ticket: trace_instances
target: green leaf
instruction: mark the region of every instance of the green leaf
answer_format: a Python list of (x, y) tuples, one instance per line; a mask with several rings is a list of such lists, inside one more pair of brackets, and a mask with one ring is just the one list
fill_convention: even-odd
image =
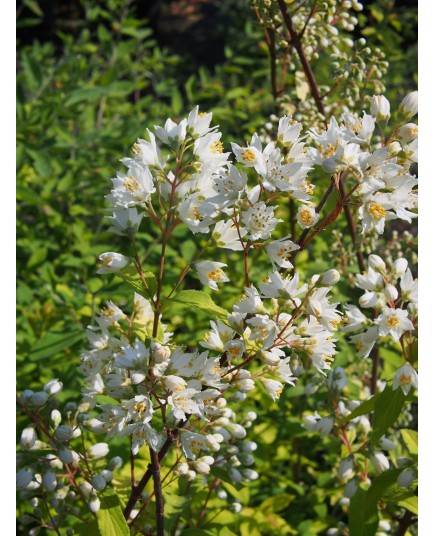
[(359, 488), (356, 493), (352, 498), (350, 502), (349, 523), (349, 531), (352, 536), (375, 536), (379, 521), (377, 507), (377, 500), (373, 501), (366, 490)]
[(68, 333), (60, 332), (50, 332), (43, 336), (35, 345), (29, 355), (29, 359), (32, 361), (38, 361), (52, 356), (71, 346), (77, 342), (82, 340), (84, 335), (83, 331), (80, 329)]
[(407, 447), (410, 454), (417, 454), (418, 452), (418, 434), (416, 431), (408, 429), (401, 429), (400, 431), (402, 438), (404, 442)]
[(294, 500), (295, 496), (283, 493), (285, 494), (275, 495), (277, 496), (270, 497), (263, 501), (259, 507), (263, 511), (267, 513), (272, 512), (279, 512), (283, 510), (288, 507), (290, 503)]
[(207, 313), (211, 316), (224, 321), (227, 321), (228, 313), (226, 310), (214, 303), (211, 297), (203, 291), (193, 290), (184, 290), (179, 292), (172, 298), (164, 303), (164, 308), (168, 306), (173, 302), (182, 304), (186, 304), (194, 308), (198, 309)]
[(65, 103), (67, 107), (83, 102), (93, 102), (98, 100), (109, 92), (109, 88), (103, 87), (93, 86), (95, 87), (90, 87), (78, 89), (70, 92), (68, 98)]
[(344, 418), (344, 422), (348, 422), (357, 417), (364, 415), (373, 411), (375, 407), (376, 401), (379, 395), (376, 395), (360, 404), (351, 414)]
[(122, 511), (121, 504), (117, 495), (113, 490), (107, 490), (100, 495), (101, 507), (97, 514), (98, 527), (102, 536), (129, 536), (130, 532)]
[(374, 443), (380, 439), (389, 428), (393, 424), (396, 422), (406, 401), (406, 397), (401, 389), (393, 390), (391, 386), (387, 386), (380, 394), (376, 401), (373, 419), (373, 429), (371, 439)]
[(142, 280), (135, 267), (130, 265), (119, 271), (113, 274), (123, 279), (136, 292), (143, 296), (153, 297), (156, 291), (157, 285), (155, 275), (150, 272), (147, 272), (143, 274), (148, 286), (149, 291), (145, 286)]
[(74, 535), (79, 536), (101, 536), (100, 532), (98, 528), (98, 524), (96, 520), (91, 521), (93, 522), (87, 523), (81, 523), (77, 525), (74, 525)]
[(402, 500), (398, 502), (398, 506), (404, 507), (412, 513), (416, 515), (418, 515), (418, 498), (417, 496), (413, 496), (406, 499)]
[(181, 536), (214, 536), (214, 533), (201, 529), (193, 528), (189, 528), (182, 531)]

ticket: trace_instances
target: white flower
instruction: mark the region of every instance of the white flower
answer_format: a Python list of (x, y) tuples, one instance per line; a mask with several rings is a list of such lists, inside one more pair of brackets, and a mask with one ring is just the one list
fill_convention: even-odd
[(174, 416), (178, 419), (184, 421), (187, 419), (186, 414), (194, 414), (203, 417), (203, 402), (194, 400), (194, 396), (200, 392), (195, 389), (187, 388), (174, 393), (168, 397), (168, 404), (172, 409)]
[(143, 217), (143, 213), (139, 213), (135, 207), (131, 208), (120, 207), (116, 207), (114, 211), (112, 216), (107, 219), (111, 221), (112, 225), (108, 230), (109, 231), (119, 235), (123, 235), (128, 233), (130, 231), (135, 232), (138, 228), (140, 224)]
[(292, 268), (293, 266), (290, 260), (293, 251), (300, 249), (300, 246), (291, 241), (288, 237), (284, 237), (284, 238), (268, 243), (265, 247), (266, 252), (272, 263), (274, 263), (283, 268), (288, 269)]
[(181, 445), (182, 450), (185, 457), (194, 461), (196, 457), (192, 450), (209, 450), (207, 440), (207, 436), (200, 434), (180, 429), (179, 433)]
[(299, 137), (302, 127), (300, 123), (292, 119), (292, 117), (282, 116), (279, 121), (277, 137), (278, 141), (284, 144), (292, 143), (296, 141)]
[(100, 267), (96, 273), (101, 274), (106, 274), (115, 272), (122, 269), (127, 266), (130, 262), (129, 258), (121, 254), (114, 252), (106, 252), (99, 256), (100, 263)]
[(111, 191), (111, 195), (107, 196), (110, 202), (117, 207), (133, 207), (137, 205), (144, 205), (149, 199), (151, 195), (156, 190), (154, 185), (153, 178), (148, 167), (144, 167), (136, 161), (129, 159), (123, 159), (123, 163), (129, 167), (126, 174), (118, 172), (116, 177), (112, 179), (114, 189)]
[(370, 110), (372, 115), (375, 117), (378, 122), (383, 123), (387, 122), (390, 117), (390, 104), (388, 100), (383, 96), (379, 96), (377, 95), (372, 97), (371, 106)]
[(229, 220), (225, 222), (221, 220), (222, 221), (217, 222), (214, 228), (212, 235), (213, 238), (216, 242), (217, 246), (222, 248), (229, 249), (235, 251), (241, 251), (244, 249), (239, 237), (243, 238), (248, 232), (243, 228), (237, 229), (232, 220)]
[(415, 91), (405, 96), (399, 107), (400, 112), (404, 115), (409, 119), (418, 113), (418, 91)]
[(418, 126), (413, 123), (409, 123), (400, 127), (397, 134), (398, 138), (407, 143), (413, 141), (418, 135)]
[(401, 367), (399, 368), (395, 374), (393, 382), (393, 390), (395, 390), (400, 386), (406, 396), (408, 394), (412, 386), (417, 390), (418, 384), (418, 377), (416, 372), (412, 366), (408, 363), (406, 363)]
[(175, 149), (179, 147), (181, 142), (185, 139), (187, 131), (187, 119), (183, 119), (178, 125), (169, 118), (166, 122), (163, 128), (159, 126), (154, 126), (156, 136), (164, 143), (170, 146)]
[(195, 267), (197, 271), (200, 280), (202, 284), (206, 285), (210, 288), (214, 290), (218, 290), (218, 283), (228, 282), (229, 280), (224, 272), (221, 268), (227, 266), (226, 264), (218, 262), (208, 261), (203, 261), (195, 263)]
[(413, 280), (413, 277), (411, 273), (410, 269), (407, 269), (402, 277), (401, 276), (400, 285), (402, 298), (404, 302), (410, 302), (417, 303), (418, 299), (418, 285), (417, 280)]
[(260, 380), (263, 385), (268, 393), (272, 398), (275, 402), (279, 398), (283, 390), (283, 384), (278, 381), (261, 377)]
[(212, 113), (205, 113), (203, 112), (199, 113), (199, 106), (196, 106), (188, 115), (187, 123), (189, 128), (193, 134), (199, 136), (203, 136), (211, 130), (209, 126), (212, 119)]
[(265, 176), (267, 172), (265, 160), (264, 156), (262, 152), (262, 146), (259, 138), (256, 132), (252, 137), (251, 143), (245, 148), (241, 147), (235, 143), (231, 143), (232, 149), (235, 155), (238, 162), (243, 163), (247, 167), (254, 167), (255, 169), (260, 175)]
[(165, 160), (163, 160), (160, 149), (157, 145), (155, 135), (151, 131), (147, 130), (150, 142), (139, 138), (132, 148), (132, 151), (134, 155), (134, 159), (136, 160), (145, 166), (155, 167), (161, 169), (163, 169), (165, 165)]
[(255, 204), (246, 211), (242, 212), (242, 220), (249, 234), (250, 239), (254, 241), (260, 239), (264, 240), (271, 237), (271, 233), (279, 222), (284, 220), (279, 220), (274, 217), (274, 211), (276, 207), (267, 206), (264, 202), (255, 203)]
[(215, 206), (211, 203), (200, 198), (199, 194), (193, 194), (188, 196), (185, 200), (180, 203), (177, 209), (180, 218), (190, 229), (194, 234), (199, 233), (205, 233), (209, 232), (209, 227), (213, 222), (213, 218), (217, 215)]
[(128, 346), (121, 346), (119, 353), (112, 354), (116, 362), (120, 367), (129, 368), (135, 368), (133, 369), (143, 368), (147, 369), (149, 361), (149, 349), (144, 346), (142, 342), (138, 339), (135, 340), (134, 347)]
[(385, 307), (383, 311), (375, 321), (379, 328), (379, 332), (380, 336), (385, 336), (390, 334), (395, 341), (399, 341), (400, 338), (405, 331), (413, 330), (414, 328), (413, 323), (407, 318), (409, 313), (405, 310), (397, 308), (396, 309)]
[(299, 224), (302, 229), (306, 229), (311, 227), (316, 224), (319, 219), (319, 214), (316, 213), (314, 208), (304, 205), (298, 208), (297, 216), (297, 220)]

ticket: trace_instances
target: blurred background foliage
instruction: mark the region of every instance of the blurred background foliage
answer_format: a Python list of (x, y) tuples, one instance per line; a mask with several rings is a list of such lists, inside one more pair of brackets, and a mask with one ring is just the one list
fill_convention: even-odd
[[(80, 388), (79, 353), (85, 341), (84, 328), (91, 323), (92, 316), (108, 298), (120, 304), (132, 304), (132, 291), (117, 278), (96, 276), (96, 257), (107, 250), (131, 253), (121, 238), (107, 232), (104, 198), (120, 165), (118, 160), (128, 153), (133, 142), (155, 124), (163, 124), (168, 117), (178, 120), (195, 105), (213, 113), (213, 124), (220, 124), (226, 151), (231, 140), (241, 143), (260, 130), (276, 111), (270, 88), (269, 59), (262, 32), (247, 0), (203, 0), (146, 2), (122, 0), (25, 0), (17, 6), (17, 202), (17, 345), (18, 389), (35, 388), (56, 376), (64, 382), (63, 400), (76, 399)], [(319, 534), (332, 525), (341, 491), (320, 464), (332, 465), (333, 449), (340, 449), (337, 438), (319, 440), (300, 426), (301, 412), (309, 408), (309, 398), (302, 384), (285, 390), (278, 404), (272, 403), (264, 392), (249, 396), (251, 406), (261, 415), (250, 439), (258, 441), (257, 469), (262, 478), (234, 494), (246, 494), (244, 504), (257, 507), (271, 533), (252, 526), (246, 509), (241, 518), (227, 511), (221, 525), (238, 522), (234, 534)], [(382, 47), (391, 65), (386, 83), (388, 99), (395, 105), (405, 92), (415, 88), (414, 67), (417, 55), (416, 6), (411, 1), (377, 0), (366, 2), (353, 38), (365, 36), (370, 44)], [(181, 229), (169, 254), (174, 275), (193, 257), (201, 238)], [(315, 241), (315, 265), (307, 265), (312, 249), (297, 256), (297, 269), (318, 271), (330, 267), (330, 258), (339, 254), (336, 243), (332, 252), (327, 245), (330, 235)], [(209, 318), (178, 315), (172, 320), (184, 343), (198, 328), (206, 330)], [(157, 245), (151, 228), (139, 234), (145, 270), (152, 269)], [(346, 366), (354, 358), (343, 340), (336, 365)], [(342, 284), (337, 300), (355, 296), (354, 290)], [(384, 359), (394, 365), (394, 349), (384, 349)], [(188, 277), (187, 286), (199, 288), (196, 278)], [(254, 266), (254, 276), (261, 278), (261, 262)], [(361, 390), (357, 380), (350, 381), (348, 389)], [(328, 187), (319, 184), (317, 192)]]

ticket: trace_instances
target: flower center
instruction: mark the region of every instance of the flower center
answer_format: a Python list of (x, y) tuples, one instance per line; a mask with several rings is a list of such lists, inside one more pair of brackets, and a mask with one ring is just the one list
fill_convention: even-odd
[(223, 145), (221, 141), (216, 141), (210, 145), (211, 152), (214, 154), (222, 154), (223, 152)]
[(243, 149), (241, 152), (241, 156), (244, 161), (250, 162), (254, 161), (256, 157), (255, 152), (251, 149)]
[(381, 218), (386, 216), (386, 211), (382, 205), (380, 204), (371, 204), (369, 208), (369, 211), (373, 218), (377, 220), (381, 219)]
[(305, 208), (304, 208), (300, 210), (300, 218), (303, 223), (306, 224), (310, 223), (312, 220), (312, 215), (309, 209)]
[(387, 320), (387, 324), (389, 328), (392, 328), (396, 327), (399, 323), (399, 319), (396, 317), (389, 317)]
[(215, 271), (211, 271), (207, 273), (208, 278), (214, 281), (221, 281), (223, 273), (221, 269), (219, 268), (218, 267)]

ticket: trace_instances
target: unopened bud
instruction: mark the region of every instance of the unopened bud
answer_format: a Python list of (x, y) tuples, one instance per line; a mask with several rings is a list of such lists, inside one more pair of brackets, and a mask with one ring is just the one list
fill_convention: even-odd
[(320, 285), (325, 286), (331, 286), (337, 283), (340, 279), (340, 275), (338, 271), (334, 269), (330, 269), (321, 275), (319, 282)]
[(418, 113), (418, 91), (414, 91), (409, 94), (404, 98), (399, 107), (399, 111), (408, 119), (409, 119)]

